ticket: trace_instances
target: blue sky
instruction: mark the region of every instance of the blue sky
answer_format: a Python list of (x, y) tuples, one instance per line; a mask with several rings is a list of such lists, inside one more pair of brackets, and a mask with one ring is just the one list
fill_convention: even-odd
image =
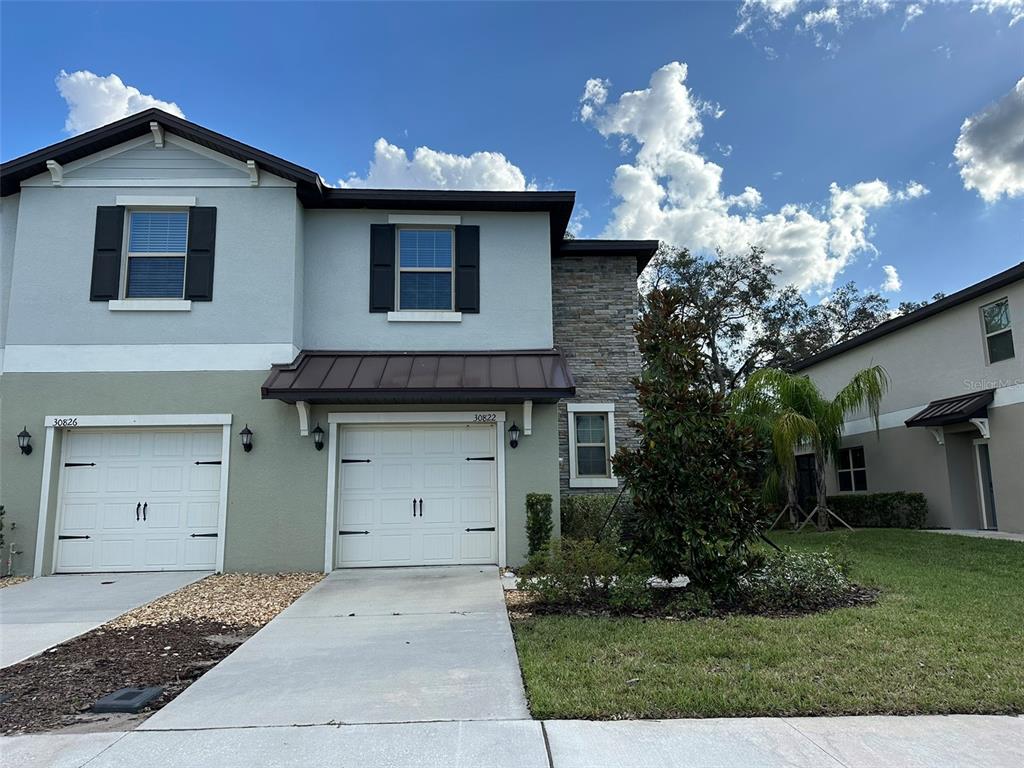
[[(957, 289), (1024, 259), (1024, 90), (1024, 21), (1024, 0), (952, 4), (923, 0), (913, 5), (751, 0), (743, 7), (734, 3), (398, 4), (1, 3), (0, 152), (5, 160), (67, 137), (74, 130), (159, 100), (175, 104), (189, 119), (318, 171), (329, 183), (576, 189), (581, 236), (657, 237), (699, 249), (763, 242), (789, 278), (816, 296), (849, 279), (872, 289), (888, 284), (893, 302)], [(884, 266), (893, 267), (903, 288), (896, 288)]]

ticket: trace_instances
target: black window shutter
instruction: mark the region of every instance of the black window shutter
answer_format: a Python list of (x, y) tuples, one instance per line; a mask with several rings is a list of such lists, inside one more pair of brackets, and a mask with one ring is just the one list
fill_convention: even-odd
[(184, 298), (195, 301), (212, 301), (213, 293), (215, 241), (216, 233), (216, 217), (217, 209), (213, 207), (191, 207), (189, 215), (187, 253)]
[(97, 210), (90, 294), (90, 301), (104, 301), (119, 299), (122, 248), (123, 244), (124, 206), (98, 206)]
[(455, 231), (455, 309), (465, 313), (480, 313), (479, 287), (480, 235), (480, 226), (456, 226)]
[(370, 251), (370, 283), (369, 312), (374, 313), (393, 311), (395, 300), (395, 265), (396, 257), (394, 225), (372, 224), (371, 228)]

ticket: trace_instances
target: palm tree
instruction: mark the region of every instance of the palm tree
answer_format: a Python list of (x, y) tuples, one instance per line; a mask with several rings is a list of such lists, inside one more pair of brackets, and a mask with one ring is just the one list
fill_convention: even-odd
[(788, 509), (792, 520), (797, 510), (802, 511), (797, 498), (795, 453), (798, 447), (809, 444), (814, 454), (816, 473), (816, 505), (807, 520), (816, 517), (818, 530), (828, 530), (830, 514), (845, 524), (828, 506), (825, 479), (825, 469), (828, 462), (836, 460), (841, 443), (843, 424), (851, 413), (866, 409), (874, 421), (876, 434), (879, 430), (880, 403), (891, 382), (883, 366), (876, 365), (860, 371), (831, 399), (827, 398), (813, 381), (805, 375), (774, 369), (763, 369), (753, 374), (746, 384), (733, 395), (736, 412), (749, 422), (760, 422), (762, 430), (770, 434), (777, 467), (773, 473), (786, 489)]

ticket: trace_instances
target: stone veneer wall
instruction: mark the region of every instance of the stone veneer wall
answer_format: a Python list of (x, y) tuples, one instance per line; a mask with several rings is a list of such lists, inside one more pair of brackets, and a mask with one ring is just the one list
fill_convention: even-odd
[[(639, 418), (635, 390), (629, 380), (640, 372), (640, 358), (633, 327), (637, 319), (638, 291), (635, 259), (609, 256), (556, 257), (552, 261), (553, 329), (555, 346), (564, 354), (575, 379), (577, 402), (615, 403), (615, 439), (617, 448), (634, 442), (635, 436), (628, 423)], [(562, 494), (616, 492), (610, 488), (584, 489), (569, 488), (569, 456), (567, 400), (562, 400), (558, 407), (560, 486)]]

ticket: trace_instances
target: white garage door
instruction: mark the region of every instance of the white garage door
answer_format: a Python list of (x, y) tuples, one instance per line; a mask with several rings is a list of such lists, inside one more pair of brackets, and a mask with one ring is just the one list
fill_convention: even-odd
[(56, 567), (57, 572), (176, 570), (207, 570), (215, 568), (219, 517), (222, 447), (222, 430), (169, 429), (165, 430), (73, 430), (64, 435), (61, 487), (57, 524)]
[(453, 425), (422, 427), (342, 427), (340, 439), (338, 565), (344, 567), (497, 563), (497, 493), (495, 427)]

